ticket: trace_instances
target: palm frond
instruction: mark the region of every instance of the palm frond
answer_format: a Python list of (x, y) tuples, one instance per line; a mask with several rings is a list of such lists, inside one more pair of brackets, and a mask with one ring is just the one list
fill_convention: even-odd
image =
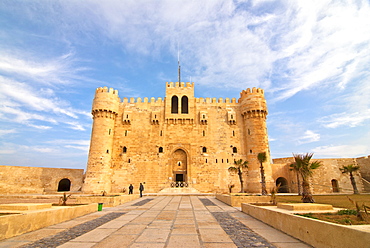
[(237, 173), (238, 171), (239, 170), (235, 167), (229, 167), (228, 170), (230, 173)]

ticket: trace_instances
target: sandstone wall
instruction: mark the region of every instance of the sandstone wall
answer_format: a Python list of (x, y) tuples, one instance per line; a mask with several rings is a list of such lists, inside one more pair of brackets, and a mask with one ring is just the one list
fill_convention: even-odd
[(357, 163), (360, 167), (361, 174), (363, 178), (370, 182), (370, 157), (368, 156), (364, 156), (366, 157), (361, 157), (356, 159)]
[[(353, 193), (353, 188), (351, 184), (350, 179), (348, 174), (342, 174), (339, 169), (340, 167), (356, 163), (356, 159), (352, 158), (337, 158), (333, 159), (313, 159), (312, 161), (318, 160), (322, 161), (323, 165), (314, 171), (313, 175), (311, 179), (311, 189), (314, 194), (318, 194), (333, 193), (334, 188), (333, 187), (332, 180), (336, 180), (338, 187), (339, 193)], [(289, 170), (289, 164), (295, 161), (293, 157), (289, 158), (282, 158), (272, 160), (283, 164), (272, 164), (273, 172), (273, 177), (276, 183), (277, 178), (281, 177), (286, 178), (288, 182), (289, 192), (294, 193), (298, 192), (297, 182), (297, 178), (295, 172)], [(363, 192), (363, 186), (360, 172), (356, 172), (354, 175), (359, 192)]]
[(47, 192), (57, 192), (59, 183), (61, 179), (68, 178), (71, 182), (71, 191), (77, 191), (81, 189), (83, 181), (83, 169), (70, 169), (50, 168), (34, 167), (12, 166), (6, 166), (2, 165), (4, 166), (0, 166), (0, 194), (7, 194), (28, 193), (41, 194)]

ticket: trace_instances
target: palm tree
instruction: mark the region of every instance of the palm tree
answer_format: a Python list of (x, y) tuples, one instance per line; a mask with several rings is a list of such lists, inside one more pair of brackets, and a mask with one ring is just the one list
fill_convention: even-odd
[(234, 160), (234, 166), (229, 167), (228, 170), (229, 172), (236, 173), (238, 174), (241, 186), (241, 193), (244, 193), (243, 180), (243, 169), (249, 168), (248, 167), (248, 161), (244, 161), (241, 159), (237, 160)]
[(299, 174), (301, 175), (302, 179), (302, 202), (307, 203), (313, 203), (314, 201), (312, 194), (310, 190), (309, 182), (309, 178), (313, 175), (313, 171), (318, 168), (322, 165), (322, 161), (318, 161), (310, 162), (310, 161), (313, 155), (313, 153), (308, 153), (304, 154), (293, 154), (293, 156), (297, 165), (299, 169)]
[(267, 159), (266, 152), (260, 152), (262, 153), (258, 153), (257, 157), (259, 162), (260, 162), (260, 167), (261, 179), (262, 195), (266, 195), (267, 194), (266, 185), (264, 169), (263, 164)]
[(302, 193), (301, 190), (301, 185), (300, 178), (299, 169), (300, 169), (297, 164), (298, 163), (293, 162), (295, 163), (292, 163), (288, 166), (290, 166), (290, 170), (293, 171), (295, 171), (297, 178), (298, 196), (299, 195), (303, 194)]
[(339, 168), (343, 174), (349, 174), (351, 182), (354, 192), (354, 194), (359, 194), (356, 184), (355, 177), (354, 179), (353, 172), (359, 171), (360, 167), (355, 165), (351, 164), (352, 165), (342, 166), (342, 168)]

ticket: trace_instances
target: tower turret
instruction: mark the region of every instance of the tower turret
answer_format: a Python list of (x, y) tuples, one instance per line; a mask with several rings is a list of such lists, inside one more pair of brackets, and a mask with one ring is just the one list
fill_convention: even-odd
[(258, 153), (265, 152), (267, 159), (264, 165), (266, 184), (266, 188), (270, 189), (273, 185), (272, 173), (270, 161), (270, 153), (268, 139), (266, 120), (267, 114), (268, 114), (266, 102), (263, 89), (257, 88), (249, 89), (241, 91), (239, 102), (241, 113), (243, 117), (243, 123), (245, 138), (247, 160), (249, 161), (248, 178), (246, 181), (247, 191), (250, 192), (261, 193), (261, 183), (260, 164), (257, 158)]
[(102, 191), (111, 192), (111, 168), (115, 121), (118, 114), (120, 99), (118, 95), (118, 91), (111, 88), (104, 87), (96, 88), (95, 96), (92, 107), (93, 122), (90, 147), (85, 180), (82, 191), (86, 193), (101, 193)]

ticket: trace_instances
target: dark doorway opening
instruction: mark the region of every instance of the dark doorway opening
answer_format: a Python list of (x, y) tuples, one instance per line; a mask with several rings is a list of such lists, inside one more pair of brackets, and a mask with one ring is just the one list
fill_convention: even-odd
[(288, 183), (286, 179), (283, 177), (279, 177), (276, 181), (276, 186), (280, 185), (278, 192), (279, 193), (289, 193)]
[(339, 188), (338, 181), (336, 179), (332, 179), (331, 181), (332, 185), (332, 189), (334, 193), (338, 193), (339, 192)]
[(176, 174), (176, 181), (179, 182), (183, 182), (184, 180), (184, 175), (182, 174)]
[(58, 185), (58, 191), (70, 191), (71, 181), (69, 179), (65, 178), (61, 180), (60, 181)]

